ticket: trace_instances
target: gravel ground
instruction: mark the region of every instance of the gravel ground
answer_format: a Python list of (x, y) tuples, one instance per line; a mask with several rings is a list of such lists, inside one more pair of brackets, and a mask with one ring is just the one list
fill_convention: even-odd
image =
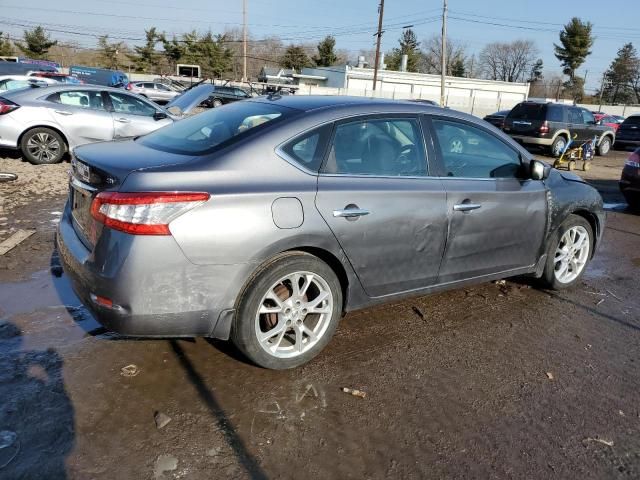
[[(20, 174), (19, 184), (0, 185), (6, 229), (32, 227), (38, 232), (0, 259), (0, 427), (0, 479), (219, 478), (500, 478), (623, 479), (640, 478), (640, 301), (636, 292), (640, 277), (640, 217), (624, 212), (609, 212), (603, 243), (580, 285), (563, 293), (539, 290), (529, 281), (512, 279), (503, 284), (485, 284), (361, 311), (345, 316), (328, 348), (314, 362), (293, 371), (267, 371), (246, 363), (228, 343), (215, 341), (125, 339), (104, 331), (78, 302), (59, 267), (52, 242), (56, 216), (65, 200), (67, 164), (37, 168), (14, 159), (4, 159), (0, 168)], [(625, 155), (613, 153), (584, 175), (600, 188), (608, 202), (621, 201), (614, 187)], [(342, 392), (342, 386), (363, 390), (367, 397), (358, 398)], [(136, 374), (127, 377), (121, 368), (135, 364)], [(165, 415), (171, 420), (160, 428), (156, 422)]]

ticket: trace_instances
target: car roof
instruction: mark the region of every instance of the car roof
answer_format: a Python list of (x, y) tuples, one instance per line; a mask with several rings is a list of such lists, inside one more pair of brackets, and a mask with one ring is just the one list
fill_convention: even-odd
[(272, 102), (282, 106), (308, 112), (315, 110), (336, 107), (362, 106), (374, 109), (378, 107), (405, 105), (407, 111), (442, 111), (441, 107), (419, 102), (415, 102), (407, 100), (399, 100), (352, 96), (326, 95), (269, 95), (254, 98), (246, 101), (252, 101), (265, 103)]
[[(26, 88), (3, 93), (3, 96), (20, 97), (26, 97), (30, 99), (38, 98), (42, 95), (49, 93), (54, 93), (68, 91), (75, 91), (79, 90), (90, 91), (107, 91), (123, 93), (128, 93), (121, 89), (96, 85), (80, 84), (63, 84), (56, 82), (55, 84), (41, 85), (36, 85)], [(31, 77), (38, 80), (38, 77)]]

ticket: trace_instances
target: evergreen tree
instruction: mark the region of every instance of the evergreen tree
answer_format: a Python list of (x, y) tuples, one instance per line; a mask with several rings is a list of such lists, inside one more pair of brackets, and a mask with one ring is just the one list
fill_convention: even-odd
[(213, 35), (210, 31), (198, 39), (198, 41), (194, 46), (199, 61), (197, 63), (201, 65), (205, 75), (214, 78), (220, 78), (226, 73), (230, 72), (232, 66), (233, 52), (229, 49), (225, 47), (226, 37), (223, 35)]
[(311, 57), (316, 66), (322, 67), (326, 67), (334, 65), (337, 61), (338, 58), (334, 50), (336, 42), (335, 38), (330, 35), (326, 37), (317, 45), (318, 55)]
[(455, 77), (465, 77), (466, 73), (465, 63), (463, 58), (459, 57), (453, 59), (451, 63), (451, 75)]
[(164, 33), (159, 36), (159, 41), (162, 43), (164, 51), (164, 55), (172, 71), (176, 71), (175, 70), (177, 63), (179, 63), (185, 52), (184, 44), (178, 41), (175, 35), (173, 36), (171, 40), (168, 40), (165, 33)]
[(591, 50), (594, 40), (592, 34), (592, 24), (589, 22), (583, 22), (578, 18), (574, 16), (569, 23), (565, 25), (559, 36), (561, 45), (554, 44), (555, 54), (556, 58), (560, 61), (563, 68), (563, 73), (569, 77), (565, 85), (566, 90), (572, 94), (573, 98), (577, 101), (581, 100), (584, 94), (584, 81), (576, 77), (575, 72), (584, 62), (587, 56), (591, 54)]
[(130, 60), (134, 62), (134, 67), (137, 72), (148, 72), (158, 66), (159, 55), (156, 51), (155, 47), (158, 40), (159, 35), (156, 31), (157, 28), (153, 27), (148, 30), (145, 30), (146, 43), (142, 46), (135, 46), (134, 48), (135, 54), (129, 55)]
[(532, 64), (528, 82), (532, 83), (541, 81), (543, 78), (543, 59), (538, 59)]
[(118, 54), (123, 52), (124, 46), (123, 42), (109, 43), (109, 39), (108, 34), (100, 37), (98, 41), (99, 59), (101, 66), (111, 69), (118, 69)]
[(24, 30), (23, 39), (24, 44), (19, 44), (18, 47), (27, 57), (35, 59), (41, 59), (45, 58), (50, 48), (56, 45), (58, 41), (52, 41), (42, 26), (38, 26), (31, 30)]
[(610, 103), (631, 103), (635, 101), (636, 97), (633, 86), (634, 84), (634, 79), (640, 75), (640, 61), (637, 52), (632, 43), (628, 43), (618, 50), (616, 58), (612, 62), (605, 75), (606, 84), (603, 93), (603, 98)]
[(293, 69), (299, 72), (302, 68), (310, 66), (311, 62), (306, 52), (302, 46), (290, 45), (285, 51), (283, 55), (280, 60), (280, 65), (285, 68)]
[(419, 49), (420, 42), (418, 42), (415, 34), (412, 29), (405, 29), (399, 39), (399, 48), (394, 48), (390, 55), (386, 55), (385, 62), (389, 70), (400, 70), (402, 58), (403, 55), (407, 55), (407, 71), (412, 72), (417, 72), (420, 61), (421, 53)]

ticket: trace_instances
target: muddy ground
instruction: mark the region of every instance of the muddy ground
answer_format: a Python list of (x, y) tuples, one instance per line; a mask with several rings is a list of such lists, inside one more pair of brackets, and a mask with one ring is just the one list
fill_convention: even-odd
[[(609, 212), (604, 241), (581, 285), (563, 293), (540, 290), (525, 280), (509, 280), (505, 285), (487, 284), (362, 311), (346, 316), (329, 346), (315, 361), (294, 371), (272, 372), (247, 364), (229, 344), (212, 340), (126, 340), (103, 330), (77, 301), (58, 265), (52, 242), (55, 226), (63, 205), (68, 164), (36, 168), (13, 158), (0, 159), (0, 170), (19, 173), (18, 183), (1, 185), (0, 242), (18, 228), (34, 228), (37, 233), (0, 259), (0, 479), (227, 478), (640, 478), (640, 217), (619, 209)], [(616, 183), (625, 155), (613, 152), (585, 175), (600, 189), (607, 202), (621, 202)], [(341, 386), (366, 391), (365, 399), (344, 394)], [(153, 417), (159, 412), (171, 421), (159, 429)], [(135, 376), (123, 376), (121, 369), (132, 364), (138, 368)]]

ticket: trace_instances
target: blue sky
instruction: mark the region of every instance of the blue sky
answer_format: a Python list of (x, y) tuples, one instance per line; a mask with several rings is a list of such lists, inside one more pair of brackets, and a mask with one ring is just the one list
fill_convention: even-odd
[[(593, 89), (598, 86), (603, 72), (608, 66), (619, 48), (626, 42), (631, 41), (640, 46), (640, 29), (636, 26), (640, 15), (640, 3), (636, 0), (617, 0), (613, 9), (604, 8), (603, 0), (530, 1), (518, 0), (449, 0), (450, 19), (448, 23), (449, 36), (465, 44), (470, 53), (478, 53), (487, 42), (530, 38), (535, 41), (545, 65), (545, 74), (558, 73), (560, 68), (553, 54), (553, 42), (558, 42), (558, 31), (574, 14), (593, 23), (596, 39), (592, 54), (581, 68), (580, 75), (587, 73), (587, 87)], [(54, 3), (47, 0), (31, 0), (27, 3), (16, 0), (0, 0), (0, 29), (13, 35), (20, 35), (24, 25), (42, 24), (51, 30), (54, 37), (65, 40), (75, 40), (83, 46), (95, 46), (95, 35), (108, 33), (113, 39), (122, 38), (133, 44), (143, 33), (143, 29), (151, 26), (177, 34), (195, 29), (222, 32), (226, 28), (240, 27), (242, 22), (242, 0), (182, 0), (178, 2), (151, 0), (58, 0)], [(377, 16), (378, 0), (247, 0), (249, 29), (253, 38), (260, 38), (270, 34), (297, 42), (315, 42), (327, 34), (335, 34), (338, 47), (355, 52), (373, 47)], [(383, 45), (385, 51), (395, 46), (403, 26), (412, 24), (420, 40), (439, 33), (442, 1), (406, 0), (386, 0)], [(603, 15), (607, 11), (617, 13)]]

